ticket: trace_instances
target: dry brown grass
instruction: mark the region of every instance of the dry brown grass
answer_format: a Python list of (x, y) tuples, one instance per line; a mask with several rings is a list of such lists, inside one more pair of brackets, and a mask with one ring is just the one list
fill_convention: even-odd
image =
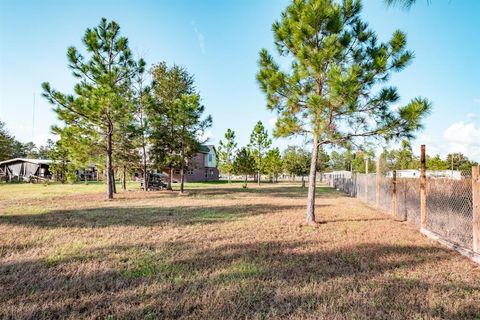
[(304, 225), (305, 190), (293, 185), (279, 184), (241, 190), (238, 185), (199, 188), (182, 197), (166, 192), (127, 192), (118, 195), (117, 200), (109, 202), (103, 200), (103, 192), (11, 200), (0, 200), (0, 318), (140, 318), (145, 319), (168, 318), (218, 319), (268, 318), (363, 319), (480, 319), (480, 267), (424, 237), (408, 224), (395, 222), (357, 201), (325, 188), (319, 188), (317, 216), (323, 222), (317, 229)]

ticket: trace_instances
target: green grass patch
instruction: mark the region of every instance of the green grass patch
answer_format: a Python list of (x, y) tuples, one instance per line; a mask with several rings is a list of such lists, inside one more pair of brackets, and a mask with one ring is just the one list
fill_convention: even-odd
[(85, 243), (81, 241), (76, 241), (78, 242), (73, 242), (57, 248), (53, 249), (43, 260), (46, 266), (51, 267), (59, 265), (65, 263), (76, 261), (82, 261), (88, 258), (86, 254), (86, 247)]
[(239, 280), (243, 280), (255, 277), (260, 275), (264, 271), (263, 267), (259, 264), (251, 261), (247, 261), (241, 260), (243, 261), (238, 261), (233, 263), (219, 276), (218, 280), (220, 283), (237, 281)]
[(122, 273), (126, 278), (134, 278), (157, 277), (168, 280), (181, 280), (184, 269), (179, 265), (166, 262), (165, 255), (160, 252), (153, 251), (142, 249), (132, 249), (127, 251), (127, 257), (126, 266)]

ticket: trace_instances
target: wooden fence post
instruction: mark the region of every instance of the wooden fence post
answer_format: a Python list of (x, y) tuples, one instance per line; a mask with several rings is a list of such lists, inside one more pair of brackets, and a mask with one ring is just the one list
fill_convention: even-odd
[(426, 218), (427, 218), (426, 207), (426, 162), (425, 149), (425, 145), (421, 145), (420, 172), (420, 200), (421, 222), (421, 229), (425, 228), (427, 227), (427, 223)]
[(396, 170), (393, 170), (392, 175), (392, 200), (391, 207), (392, 205), (391, 212), (393, 219), (396, 219), (397, 217), (397, 174)]
[(375, 204), (376, 202), (376, 207), (379, 208), (380, 196), (380, 158), (378, 158), (376, 162), (376, 189), (375, 187), (376, 193), (376, 199)]
[(368, 204), (368, 172), (369, 161), (367, 157), (365, 160), (365, 192), (365, 202)]
[(473, 251), (480, 254), (480, 166), (473, 166), (472, 169), (472, 185), (473, 217)]

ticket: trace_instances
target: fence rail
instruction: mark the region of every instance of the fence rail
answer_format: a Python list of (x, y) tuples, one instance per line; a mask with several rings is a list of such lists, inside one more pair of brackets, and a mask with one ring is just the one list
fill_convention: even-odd
[(472, 177), (450, 178), (427, 177), (425, 181), (425, 193), (424, 207), (425, 223), (422, 227), (422, 207), (421, 194), (422, 184), (420, 178), (396, 178), (396, 172), (390, 177), (382, 175), (379, 171), (377, 165), (377, 173), (333, 174), (326, 176), (325, 180), (330, 186), (346, 193), (389, 215), (394, 219), (400, 221), (407, 221), (420, 228), (422, 233), (432, 237), (480, 263), (480, 167), (472, 168)]

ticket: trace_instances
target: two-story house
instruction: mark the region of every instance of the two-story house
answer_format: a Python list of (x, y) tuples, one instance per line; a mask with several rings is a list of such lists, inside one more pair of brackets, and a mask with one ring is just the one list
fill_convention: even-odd
[[(187, 170), (185, 174), (185, 181), (192, 182), (215, 181), (219, 181), (219, 172), (217, 168), (216, 157), (215, 150), (213, 145), (202, 145), (198, 153), (190, 159)], [(176, 170), (173, 176), (173, 182), (180, 182), (180, 171)], [(164, 173), (168, 175), (168, 171)]]

